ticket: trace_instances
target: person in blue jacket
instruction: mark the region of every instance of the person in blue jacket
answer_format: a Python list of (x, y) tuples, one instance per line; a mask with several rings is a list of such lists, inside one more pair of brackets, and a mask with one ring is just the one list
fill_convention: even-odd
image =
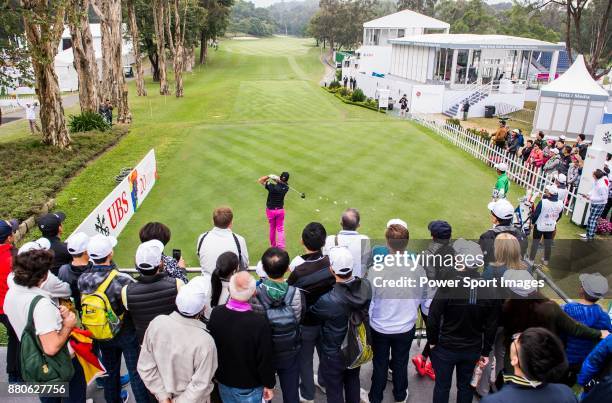
[(578, 374), (577, 383), (583, 387), (585, 391), (582, 402), (587, 403), (600, 403), (608, 400), (612, 393), (612, 335), (611, 334), (599, 343), (587, 357), (583, 363), (580, 373)]
[[(612, 331), (612, 324), (608, 313), (604, 311), (598, 303), (599, 299), (605, 296), (608, 290), (608, 279), (599, 273), (584, 273), (579, 276), (580, 284), (580, 298), (576, 301), (567, 303), (563, 306), (563, 310), (571, 317), (575, 320), (587, 326), (595, 329)], [(573, 337), (568, 337), (565, 341), (566, 352), (570, 369), (569, 384), (573, 384), (575, 375), (579, 372), (583, 362), (588, 355), (593, 349), (597, 343), (591, 340)]]

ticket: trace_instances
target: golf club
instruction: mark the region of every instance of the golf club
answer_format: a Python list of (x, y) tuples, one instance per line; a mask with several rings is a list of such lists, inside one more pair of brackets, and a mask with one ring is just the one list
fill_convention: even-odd
[(294, 188), (288, 185), (289, 189), (294, 191), (298, 193), (302, 199), (305, 199), (306, 195), (304, 194), (306, 193), (300, 192)]

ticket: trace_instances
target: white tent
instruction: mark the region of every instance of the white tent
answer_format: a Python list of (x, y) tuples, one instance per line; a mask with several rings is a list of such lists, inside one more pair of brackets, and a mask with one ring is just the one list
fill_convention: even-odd
[[(78, 91), (78, 76), (73, 64), (74, 58), (72, 47), (57, 53), (54, 62), (55, 71), (58, 77), (59, 85), (61, 91)], [(135, 62), (131, 42), (124, 42), (122, 49), (122, 62), (125, 67)], [(98, 67), (99, 79), (101, 79), (102, 69), (102, 61), (101, 50), (95, 49), (95, 56)]]
[(551, 83), (541, 87), (533, 124), (533, 132), (542, 131), (547, 135), (574, 137), (582, 133), (591, 139), (595, 133), (596, 126), (602, 122), (604, 111), (609, 95), (590, 75), (587, 69), (581, 54), (565, 73)]

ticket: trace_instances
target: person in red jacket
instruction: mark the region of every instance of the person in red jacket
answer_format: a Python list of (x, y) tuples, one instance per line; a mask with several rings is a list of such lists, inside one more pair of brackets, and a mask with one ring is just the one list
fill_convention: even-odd
[(13, 245), (14, 239), (14, 234), (18, 227), (18, 221), (10, 221), (0, 220), (0, 321), (6, 328), (8, 337), (7, 356), (7, 372), (9, 382), (22, 382), (19, 365), (19, 352), (20, 348), (18, 339), (3, 309), (5, 297), (8, 290), (7, 277), (11, 273), (13, 258), (16, 253), (16, 250)]

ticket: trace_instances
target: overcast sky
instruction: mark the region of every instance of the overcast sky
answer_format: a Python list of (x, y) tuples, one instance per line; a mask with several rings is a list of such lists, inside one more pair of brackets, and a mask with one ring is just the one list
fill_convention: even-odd
[[(282, 0), (247, 0), (245, 1), (250, 1), (254, 3), (256, 6), (261, 7), (266, 7), (274, 3), (280, 2)], [(492, 4), (504, 2), (511, 2), (511, 0), (485, 0), (487, 3)], [(290, 0), (285, 0), (288, 1), (292, 1)]]

